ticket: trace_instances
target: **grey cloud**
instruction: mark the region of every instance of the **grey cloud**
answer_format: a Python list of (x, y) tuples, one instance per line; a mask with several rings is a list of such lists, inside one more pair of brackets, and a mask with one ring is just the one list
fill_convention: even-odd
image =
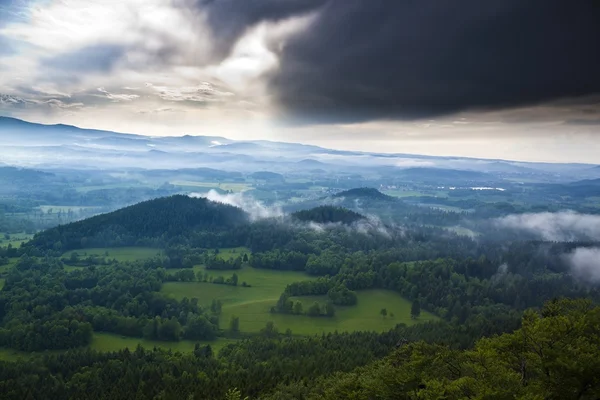
[(111, 44), (102, 44), (82, 48), (74, 51), (53, 56), (42, 61), (44, 67), (50, 67), (57, 70), (69, 72), (109, 72), (124, 55), (126, 49), (122, 46)]
[(554, 213), (547, 212), (541, 213), (530, 213), (506, 216), (495, 220), (495, 225), (501, 228), (510, 229), (523, 232), (544, 240), (566, 242), (582, 240), (589, 240), (600, 241), (600, 215), (582, 214), (571, 211), (565, 211)]
[(15, 53), (15, 50), (13, 45), (13, 41), (3, 35), (0, 35), (0, 57), (13, 54)]
[(571, 269), (571, 271), (574, 276), (587, 282), (596, 283), (600, 282), (600, 248), (596, 247), (590, 248), (582, 248), (577, 248), (571, 253), (564, 255), (565, 260)]
[(196, 86), (180, 87), (172, 87), (159, 85), (147, 84), (147, 87), (155, 92), (163, 100), (175, 102), (185, 101), (196, 102), (219, 102), (223, 101), (227, 98), (234, 96), (234, 93), (209, 82), (202, 82)]
[(114, 102), (127, 101), (131, 101), (136, 99), (140, 97), (139, 95), (135, 94), (120, 94), (112, 93), (103, 88), (98, 88), (97, 90), (101, 93), (108, 99), (112, 100)]
[(232, 46), (247, 29), (262, 21), (277, 21), (315, 10), (324, 5), (328, 0), (180, 0), (179, 4), (201, 11), (207, 16), (207, 20), (214, 35), (214, 40), (217, 44), (216, 49), (217, 56), (224, 57), (228, 54)]
[(600, 2), (593, 0), (568, 1), (560, 0), (490, 0), (461, 0), (449, 2), (444, 0), (330, 0), (319, 12), (317, 20), (309, 29), (291, 39), (280, 52), (281, 67), (270, 79), (270, 87), (276, 94), (286, 115), (294, 122), (320, 122), (357, 121), (381, 118), (408, 119), (451, 113), (472, 108), (499, 109), (532, 104), (563, 98), (600, 93), (600, 53), (597, 48), (600, 41)]

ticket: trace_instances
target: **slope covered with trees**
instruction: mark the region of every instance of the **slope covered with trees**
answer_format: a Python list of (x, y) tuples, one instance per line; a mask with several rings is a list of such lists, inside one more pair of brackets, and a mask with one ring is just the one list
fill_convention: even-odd
[(333, 223), (351, 224), (360, 220), (365, 219), (365, 217), (358, 213), (344, 208), (331, 206), (320, 206), (311, 209), (298, 211), (292, 214), (292, 218), (306, 222), (313, 222), (322, 224)]
[(141, 241), (161, 240), (165, 245), (169, 240), (197, 231), (213, 233), (226, 232), (248, 222), (247, 215), (240, 208), (213, 202), (203, 198), (193, 198), (181, 195), (176, 195), (147, 201), (109, 213), (100, 215), (81, 221), (53, 228), (36, 235), (27, 247), (33, 248), (61, 251), (90, 247), (135, 245)]
[(363, 188), (356, 188), (347, 190), (337, 193), (332, 197), (336, 198), (359, 199), (369, 200), (392, 201), (397, 201), (392, 197), (382, 193), (378, 189), (365, 187)]

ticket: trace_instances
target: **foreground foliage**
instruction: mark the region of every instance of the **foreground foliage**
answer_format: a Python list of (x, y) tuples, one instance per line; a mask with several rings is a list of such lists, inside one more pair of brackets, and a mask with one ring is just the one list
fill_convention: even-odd
[(338, 373), (311, 386), (301, 382), (283, 386), (267, 399), (304, 399), (308, 400), (375, 399), (385, 400), (440, 399), (454, 400), (465, 399), (597, 399), (600, 394), (600, 307), (593, 307), (589, 301), (560, 300), (547, 303), (540, 313), (532, 311), (525, 312), (522, 322), (522, 328), (512, 333), (478, 341), (474, 348), (464, 351), (452, 349), (442, 345), (419, 342), (403, 345), (383, 360), (349, 373)]

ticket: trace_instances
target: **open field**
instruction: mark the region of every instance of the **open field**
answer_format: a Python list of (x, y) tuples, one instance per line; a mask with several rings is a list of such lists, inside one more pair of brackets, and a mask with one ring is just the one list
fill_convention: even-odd
[(115, 248), (91, 248), (75, 250), (64, 253), (63, 257), (69, 258), (72, 253), (76, 252), (81, 257), (92, 256), (90, 255), (105, 257), (111, 259), (115, 259), (122, 262), (140, 260), (151, 258), (161, 253), (161, 249), (138, 247), (119, 247)]
[[(239, 278), (239, 286), (220, 285), (201, 282), (168, 282), (164, 283), (161, 291), (179, 299), (186, 297), (190, 298), (197, 297), (200, 304), (209, 305), (213, 299), (220, 299), (225, 306), (271, 299), (277, 300), (287, 284), (298, 281), (311, 279), (311, 277), (301, 272), (296, 272), (256, 269), (247, 266), (239, 270), (213, 271), (208, 271), (201, 267), (195, 267), (194, 271), (204, 271), (214, 278), (218, 276), (229, 277), (235, 272)], [(243, 281), (252, 287), (244, 287), (240, 286)]]
[(16, 263), (18, 260), (18, 258), (9, 258), (9, 263), (5, 265), (1, 265), (0, 268), (0, 275), (5, 273), (9, 271)]
[(10, 243), (14, 247), (20, 247), (22, 243), (29, 241), (33, 236), (32, 234), (20, 233), (9, 234), (9, 239), (6, 239), (4, 232), (0, 232), (0, 247), (7, 247)]
[(238, 247), (236, 248), (223, 248), (219, 249), (219, 253), (218, 253), (217, 257), (222, 259), (225, 260), (236, 258), (243, 255), (244, 253), (250, 256), (251, 252), (249, 248), (243, 247)]
[(209, 189), (212, 188), (226, 190), (234, 192), (240, 192), (252, 189), (252, 185), (247, 183), (243, 183), (225, 182), (221, 183), (217, 182), (207, 182), (185, 181), (171, 181), (170, 184), (181, 187), (190, 188), (205, 188)]
[(217, 352), (229, 343), (235, 343), (235, 339), (218, 338), (216, 341), (187, 341), (187, 340), (176, 342), (155, 341), (138, 338), (126, 337), (119, 335), (109, 333), (95, 332), (90, 347), (95, 350), (108, 352), (109, 351), (117, 351), (126, 348), (135, 349), (139, 343), (145, 348), (150, 349), (157, 347), (166, 349), (170, 349), (174, 351), (187, 352), (193, 351), (196, 343), (204, 345), (211, 345), (213, 352)]
[[(411, 303), (395, 292), (383, 290), (368, 290), (357, 292), (358, 298), (357, 305), (348, 307), (336, 306), (336, 314), (333, 318), (301, 316), (270, 313), (270, 309), (278, 299), (243, 303), (234, 305), (224, 305), (222, 316), (223, 322), (228, 322), (233, 315), (240, 317), (240, 330), (246, 332), (257, 332), (265, 326), (268, 321), (273, 321), (281, 333), (290, 328), (293, 334), (306, 335), (318, 334), (336, 331), (340, 332), (365, 331), (377, 331), (381, 332), (391, 329), (400, 323), (411, 325), (417, 322), (422, 322), (437, 319), (434, 315), (424, 312), (423, 311), (418, 321), (411, 320), (410, 315)], [(326, 296), (296, 298), (303, 303), (305, 311), (315, 300), (326, 302)], [(380, 315), (381, 308), (386, 308), (389, 316), (385, 318)], [(390, 313), (394, 313), (394, 317), (389, 317)]]
[(38, 208), (44, 213), (48, 213), (49, 210), (52, 213), (56, 213), (60, 212), (65, 213), (71, 211), (75, 213), (79, 213), (86, 210), (100, 209), (102, 207), (84, 206), (71, 206), (51, 205), (43, 205)]
[[(358, 305), (349, 307), (336, 306), (336, 314), (333, 318), (275, 314), (270, 312), (271, 307), (275, 304), (288, 283), (312, 278), (302, 273), (253, 269), (248, 266), (237, 271), (207, 271), (211, 277), (220, 276), (229, 277), (234, 272), (238, 273), (240, 283), (246, 281), (251, 287), (232, 286), (198, 282), (166, 282), (160, 290), (178, 299), (197, 297), (201, 305), (208, 305), (215, 299), (221, 300), (223, 304), (221, 319), (221, 327), (226, 329), (232, 316), (240, 317), (240, 331), (253, 333), (259, 332), (269, 321), (273, 321), (281, 332), (291, 328), (293, 334), (308, 335), (337, 331), (384, 331), (392, 328), (399, 323), (410, 325), (416, 322), (432, 320), (438, 317), (423, 311), (418, 321), (411, 320), (410, 315), (411, 303), (395, 292), (383, 290), (358, 291)], [(326, 296), (297, 298), (303, 303), (305, 311), (315, 300), (326, 302)], [(388, 312), (395, 315), (383, 318), (379, 313), (382, 308), (386, 308)], [(202, 267), (197, 267), (195, 271), (204, 271)]]
[(84, 193), (97, 190), (116, 189), (124, 189), (145, 187), (154, 188), (158, 185), (151, 185), (145, 184), (141, 182), (124, 182), (122, 183), (114, 183), (102, 185), (76, 186), (75, 189), (77, 192)]
[[(231, 343), (235, 343), (236, 339), (219, 338), (214, 341), (189, 341), (171, 342), (155, 341), (137, 338), (125, 337), (119, 335), (108, 333), (98, 332), (94, 334), (90, 348), (99, 351), (108, 352), (121, 350), (127, 348), (133, 350), (140, 344), (147, 349), (151, 349), (155, 347), (167, 349), (171, 349), (172, 351), (187, 352), (193, 351), (196, 343), (203, 345), (210, 345), (215, 354), (225, 346)], [(4, 347), (0, 347), (0, 360), (5, 361), (16, 361), (19, 359), (25, 359), (37, 354), (58, 353), (63, 352), (63, 350), (57, 350), (35, 353), (31, 353)]]

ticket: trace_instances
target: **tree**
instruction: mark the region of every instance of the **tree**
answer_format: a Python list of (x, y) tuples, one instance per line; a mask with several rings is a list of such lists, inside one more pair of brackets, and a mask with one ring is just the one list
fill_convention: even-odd
[(173, 341), (179, 341), (181, 333), (181, 326), (175, 317), (163, 321), (158, 330), (158, 338), (162, 340)]
[(278, 335), (278, 330), (272, 321), (268, 321), (266, 325), (261, 331), (262, 334), (267, 337), (273, 337)]
[(213, 300), (211, 304), (211, 311), (215, 314), (220, 314), (222, 309), (222, 303), (220, 300), (214, 299)]
[(238, 282), (238, 278), (239, 279), (237, 274), (235, 273), (234, 272), (231, 278), (231, 283), (233, 286), (237, 286)]
[(308, 310), (307, 314), (310, 316), (319, 316), (321, 312), (319, 303), (318, 302), (314, 302), (310, 307)]
[[(242, 396), (240, 391), (236, 388), (234, 389), (230, 389), (226, 392), (225, 399), (226, 400), (242, 400)], [(244, 397), (243, 400), (247, 400), (249, 399), (248, 397)]]
[(206, 317), (202, 316), (196, 316), (189, 319), (187, 324), (185, 328), (184, 337), (191, 340), (213, 340), (216, 336), (216, 328)]
[(299, 315), (303, 313), (303, 307), (301, 302), (300, 301), (296, 301), (294, 305), (293, 313)]
[(380, 316), (381, 315), (385, 318), (387, 315), (387, 310), (386, 308), (382, 308), (380, 312)]
[(414, 300), (411, 307), (411, 317), (412, 319), (416, 319), (420, 316), (421, 310), (421, 308), (419, 300)]
[(232, 315), (230, 322), (230, 331), (233, 333), (238, 333), (239, 331), (239, 317), (233, 316)]
[(326, 315), (329, 317), (333, 317), (335, 314), (335, 308), (332, 302), (327, 302), (325, 308)]
[(245, 253), (244, 252), (243, 258), (243, 262), (246, 263), (249, 261), (248, 255)]

